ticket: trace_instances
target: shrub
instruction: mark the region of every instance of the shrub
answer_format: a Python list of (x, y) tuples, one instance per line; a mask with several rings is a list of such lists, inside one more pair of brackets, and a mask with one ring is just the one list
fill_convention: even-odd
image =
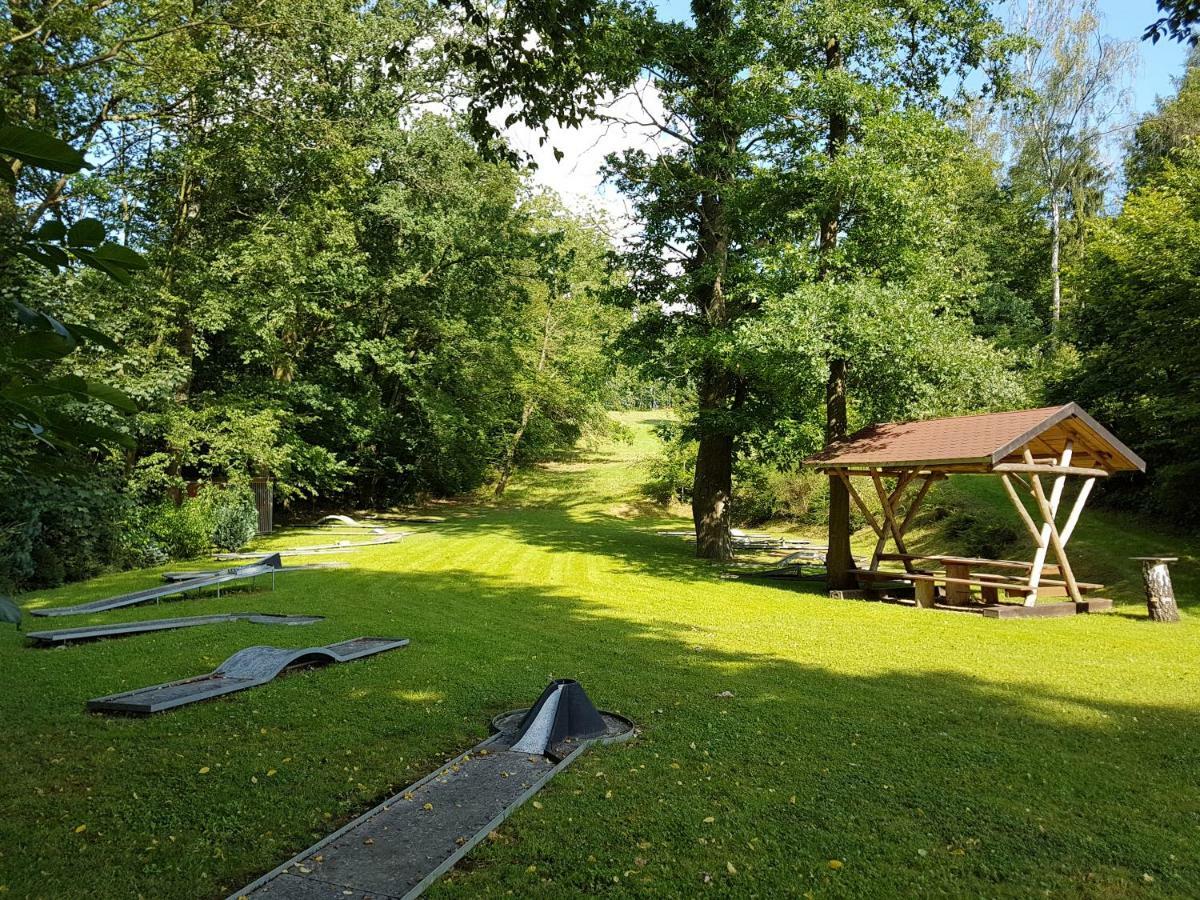
[(660, 453), (651, 460), (649, 467), (649, 477), (642, 487), (643, 493), (654, 502), (665, 505), (672, 502), (689, 503), (692, 494), (696, 448), (695, 442), (673, 439), (666, 443)]
[(161, 547), (174, 559), (188, 559), (204, 555), (212, 549), (213, 524), (209, 506), (197, 498), (187, 498), (179, 506), (170, 501), (164, 501), (151, 510), (148, 526), (149, 541)]
[(248, 488), (231, 486), (224, 488), (209, 486), (202, 491), (199, 499), (208, 506), (211, 520), (211, 541), (219, 550), (236, 551), (245, 547), (257, 532), (258, 515), (254, 495)]
[(102, 475), (80, 475), (73, 478), (51, 481), (37, 479), (9, 484), (0, 497), (0, 589), (10, 590), (57, 586), (65, 582), (88, 578), (119, 562), (123, 525), (129, 506), (127, 498), (116, 490), (112, 481)]
[(759, 524), (778, 518), (781, 510), (781, 498), (776, 489), (776, 485), (772, 477), (775, 473), (768, 467), (760, 463), (751, 461), (740, 461), (735, 469), (732, 514), (733, 519), (740, 524)]

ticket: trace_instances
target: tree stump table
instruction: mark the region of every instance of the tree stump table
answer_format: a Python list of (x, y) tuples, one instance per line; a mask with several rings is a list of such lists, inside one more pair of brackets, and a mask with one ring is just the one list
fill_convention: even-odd
[(1131, 558), (1142, 563), (1142, 572), (1147, 601), (1147, 607), (1151, 620), (1161, 622), (1179, 622), (1180, 618), (1169, 573), (1168, 563), (1177, 561), (1177, 557), (1152, 556)]

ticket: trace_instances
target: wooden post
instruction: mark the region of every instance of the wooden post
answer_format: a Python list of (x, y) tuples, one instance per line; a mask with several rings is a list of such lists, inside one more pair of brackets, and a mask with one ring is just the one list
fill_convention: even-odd
[(1141, 562), (1143, 579), (1146, 594), (1149, 616), (1151, 620), (1159, 622), (1179, 622), (1180, 618), (1174, 595), (1168, 567), (1169, 562), (1177, 561), (1176, 557), (1133, 557)]
[(871, 571), (877, 570), (879, 560), (886, 534), (882, 526), (877, 521), (852, 484), (849, 472), (845, 470), (835, 470), (835, 474), (845, 486), (850, 497), (863, 513), (870, 526), (878, 538), (876, 550), (872, 557), (869, 567)]
[(1001, 474), (1001, 480), (1011, 501), (1030, 534), (1037, 548), (1042, 548), (1043, 542), (1040, 533), (1012, 484), (1008, 474)]
[(936, 587), (933, 581), (917, 580), (914, 585), (914, 591), (916, 604), (918, 608), (934, 608), (936, 600)]
[[(1025, 605), (1032, 606), (1036, 603), (1036, 593), (1051, 540), (1050, 531), (1053, 525), (1065, 482), (1065, 476), (1058, 476), (1052, 488), (1049, 503), (1050, 514), (1047, 516), (1042, 508), (1044, 521), (1040, 533), (1040, 541), (1035, 553), (1028, 586), (1033, 590), (1026, 596)], [(1055, 466), (1069, 466), (1073, 451), (1073, 443), (1068, 438), (1061, 456), (1054, 462)], [(1024, 458), (1027, 465), (1034, 466), (1034, 460), (1031, 452), (1027, 447), (1024, 452)], [(1030, 475), (1031, 481), (1038, 481), (1040, 493), (1040, 481), (1036, 475)], [(1041, 502), (1037, 501), (1040, 508)]]
[(1077, 524), (1087, 499), (1095, 483), (1096, 478), (1089, 478), (1083, 483), (1067, 521), (1061, 532), (1062, 541), (1064, 545), (1068, 542)]
[[(886, 529), (880, 536), (874, 558), (876, 563), (886, 544), (887, 533), (890, 531), (898, 552), (902, 554), (908, 554), (903, 539), (903, 534), (896, 520), (894, 509), (894, 505), (913, 476), (909, 473), (899, 476), (897, 485), (894, 491), (889, 495), (882, 481), (882, 476), (878, 470), (872, 470), (871, 477), (876, 489), (882, 508)], [(911, 561), (904, 559), (905, 570), (911, 573), (912, 567)]]
[[(1038, 475), (1032, 475), (1031, 479), (1034, 495), (1044, 520), (1045, 528), (1048, 532), (1050, 542), (1058, 559), (1061, 572), (1065, 581), (1068, 594), (1075, 603), (1082, 603), (1082, 598), (1058, 531), (1055, 521), (1055, 505), (1046, 498)], [(1040, 580), (1041, 568), (1045, 555), (1044, 548), (1040, 553), (1041, 559), (1035, 558), (1035, 567), (1031, 574), (1031, 585), (1035, 590), (1026, 601), (1026, 606), (1031, 606), (1036, 599), (1036, 581)]]
[(939, 477), (933, 473), (926, 475), (920, 487), (908, 507), (905, 515), (900, 525), (900, 530), (902, 535), (906, 533), (927, 493), (932, 485)]

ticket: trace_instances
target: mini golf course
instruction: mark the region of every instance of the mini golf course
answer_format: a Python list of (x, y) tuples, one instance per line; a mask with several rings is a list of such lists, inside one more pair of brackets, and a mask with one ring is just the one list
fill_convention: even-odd
[(292, 626), (313, 624), (323, 619), (319, 616), (295, 616), (254, 613), (226, 613), (224, 614), (191, 616), (126, 623), (102, 624), (63, 629), (29, 632), (25, 634), (27, 639), (38, 646), (57, 646), (85, 641), (133, 636), (161, 631), (244, 621), (255, 624)]
[[(0, 716), (7, 734), (0, 748), (0, 897), (54, 897), (139, 895), (167, 900), (229, 897), (487, 740), (489, 718), (530, 702), (552, 678), (576, 677), (599, 704), (639, 723), (638, 739), (581, 754), (426, 890), (432, 898), (612, 896), (924, 896), (1193, 897), (1199, 880), (1200, 791), (1193, 762), (1200, 725), (1200, 542), (1100, 508), (1072, 536), (1072, 561), (1111, 591), (1113, 612), (1057, 619), (987, 621), (878, 603), (832, 601), (802, 578), (728, 579), (726, 567), (697, 562), (688, 543), (655, 532), (686, 528), (686, 519), (643, 504), (638, 491), (655, 449), (652, 414), (622, 415), (631, 436), (519, 474), (501, 503), (441, 505), (446, 520), (403, 541), (328, 557), (347, 566), (278, 579), (275, 591), (204, 593), (203, 612), (325, 616), (297, 631), (238, 621), (37, 651), (13, 628), (0, 629)], [(405, 651), (287, 673), (257, 688), (147, 716), (87, 714), (87, 699), (196, 676), (251, 645), (329, 646), (361, 634), (411, 637)], [(20, 598), (27, 611), (137, 592), (161, 581), (156, 570), (118, 573)], [(1148, 622), (1137, 556), (1177, 555), (1171, 570), (1184, 621), (1167, 627)], [(1009, 510), (1004, 493), (950, 479), (930, 503), (954, 506), (953, 491), (972, 491), (970, 507)], [(909, 546), (961, 553), (933, 518), (913, 524)], [(82, 616), (72, 626), (154, 619), (154, 607), (133, 606)], [(869, 556), (876, 537), (863, 530), (854, 551)]]

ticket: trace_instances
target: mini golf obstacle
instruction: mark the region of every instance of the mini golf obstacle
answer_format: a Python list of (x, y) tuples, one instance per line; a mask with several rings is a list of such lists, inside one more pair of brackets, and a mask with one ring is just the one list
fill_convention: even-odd
[(209, 587), (216, 587), (219, 598), (222, 585), (256, 578), (267, 573), (272, 576), (272, 590), (274, 586), (274, 574), (283, 568), (279, 552), (259, 559), (256, 563), (219, 570), (199, 577), (175, 582), (141, 591), (72, 606), (29, 610), (32, 616), (49, 617), (79, 615), (135, 605), (187, 593)]
[[(732, 549), (747, 551), (782, 550), (799, 550), (807, 547), (813, 543), (804, 539), (780, 537), (764, 533), (750, 533), (733, 527), (729, 532)], [(678, 537), (690, 542), (696, 542), (695, 532), (691, 530), (660, 530), (655, 533), (660, 536)]]
[[(397, 532), (390, 534), (384, 535), (372, 540), (355, 542), (347, 541), (340, 541), (336, 543), (288, 549), (280, 551), (290, 556), (295, 556), (338, 553), (365, 547), (385, 545), (397, 542), (408, 536), (414, 532)], [(227, 560), (246, 559), (254, 557), (255, 553), (220, 553), (213, 557), (219, 560)]]
[(26, 637), (35, 644), (42, 646), (56, 646), (77, 642), (119, 637), (214, 624), (242, 621), (259, 624), (292, 626), (312, 624), (323, 620), (323, 616), (289, 615), (246, 613), (231, 613), (173, 618), (114, 624), (105, 624), (27, 633)]
[(89, 700), (86, 708), (91, 711), (136, 714), (149, 714), (255, 687), (268, 683), (286, 670), (329, 663), (340, 663), (407, 646), (409, 639), (361, 637), (326, 646), (293, 649), (264, 646), (249, 647), (237, 652), (211, 673), (195, 677)]
[(311, 898), (373, 897), (382, 900), (417, 897), (558, 773), (594, 744), (624, 741), (634, 736), (633, 722), (616, 714), (597, 711), (579, 684), (572, 680), (552, 681), (532, 708), (504, 713), (492, 720), (494, 735), (229, 897), (304, 899)]
[[(219, 572), (226, 572), (231, 570), (227, 568), (216, 570), (196, 570), (164, 572), (161, 577), (166, 582), (181, 582), (210, 576)], [(275, 574), (282, 574), (300, 571), (347, 568), (349, 564), (342, 562), (323, 562), (298, 565), (286, 565), (277, 569)]]
[(768, 565), (731, 570), (726, 573), (729, 577), (739, 579), (775, 579), (817, 581), (825, 581), (827, 577), (824, 560), (825, 548), (816, 548), (792, 552)]

